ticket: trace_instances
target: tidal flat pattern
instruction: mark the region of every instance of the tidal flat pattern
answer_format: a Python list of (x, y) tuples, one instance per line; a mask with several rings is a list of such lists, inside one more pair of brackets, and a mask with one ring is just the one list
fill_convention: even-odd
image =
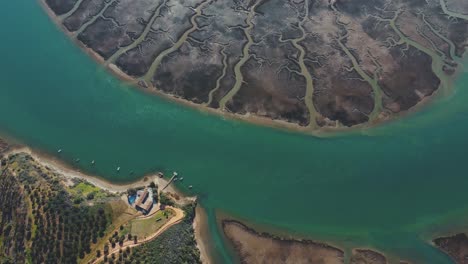
[(323, 127), (352, 126), (386, 120), (396, 113), (409, 110), (447, 84), (447, 79), (457, 71), (458, 63), (468, 45), (468, 3), (463, 0), (307, 0), (139, 0), (44, 0), (50, 9), (57, 15), (57, 19), (73, 37), (102, 57), (107, 65), (114, 65), (145, 89), (157, 90), (169, 95), (222, 111), (244, 115), (250, 114), (291, 123), (312, 129)]

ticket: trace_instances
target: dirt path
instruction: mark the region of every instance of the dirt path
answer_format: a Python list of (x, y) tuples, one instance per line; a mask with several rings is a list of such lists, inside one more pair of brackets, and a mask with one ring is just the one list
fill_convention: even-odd
[[(118, 245), (114, 248), (109, 250), (109, 255), (113, 254), (118, 253), (121, 248), (123, 252), (125, 250), (128, 248), (132, 248), (143, 244), (149, 242), (153, 240), (166, 231), (166, 230), (182, 221), (184, 217), (184, 213), (181, 209), (167, 206), (166, 208), (168, 208), (174, 211), (175, 215), (164, 225), (160, 228), (154, 233), (144, 239), (140, 240), (135, 244), (134, 241), (127, 241), (121, 246)], [(104, 260), (104, 256), (102, 256), (91, 263), (96, 264)]]

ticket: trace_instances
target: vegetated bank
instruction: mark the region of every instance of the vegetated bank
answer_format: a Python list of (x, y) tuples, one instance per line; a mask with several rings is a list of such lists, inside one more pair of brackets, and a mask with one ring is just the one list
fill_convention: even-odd
[(195, 215), (195, 204), (184, 205), (183, 209), (186, 215), (183, 221), (178, 224), (171, 227), (155, 239), (136, 247), (128, 247), (124, 250), (119, 251), (117, 254), (113, 254), (100, 263), (159, 263), (163, 264), (178, 263), (201, 263), (199, 250), (198, 250), (194, 234), (193, 223)]
[(354, 126), (363, 127), (387, 120), (420, 105), (433, 95), (447, 87), (447, 81), (459, 68), (458, 61), (465, 53), (468, 30), (467, 8), (463, 0), (453, 0), (448, 3), (444, 0), (421, 1), (403, 0), (353, 1), (268, 1), (192, 0), (187, 4), (174, 0), (145, 1), (136, 3), (130, 0), (112, 1), (42, 0), (49, 14), (66, 33), (95, 58), (120, 77), (147, 91), (216, 113), (264, 124), (285, 127), (304, 131), (329, 130)]
[[(9, 144), (0, 140), (0, 249), (0, 263), (92, 263), (104, 256), (107, 263), (119, 263), (119, 259), (114, 259), (115, 254), (106, 254), (110, 251), (122, 252), (119, 257), (125, 255), (123, 250), (127, 244), (135, 245), (129, 253), (143, 251), (155, 243), (158, 247), (158, 256), (150, 256), (145, 260), (160, 259), (164, 256), (172, 256), (171, 261), (180, 258), (185, 259), (192, 263), (200, 262), (200, 255), (194, 239), (192, 224), (194, 216), (195, 201), (190, 199), (180, 199), (185, 204), (182, 211), (173, 197), (180, 197), (175, 193), (156, 192), (160, 201), (154, 205), (154, 214), (148, 216), (137, 210), (126, 201), (126, 192), (114, 192), (102, 189), (81, 178), (71, 178), (60, 173), (48, 163), (44, 164), (25, 152), (9, 151)], [(154, 181), (149, 181), (144, 186), (136, 187), (130, 183), (129, 187), (140, 189), (152, 187), (158, 189)], [(174, 210), (181, 212), (178, 216), (182, 221), (174, 221), (168, 225), (174, 216)], [(174, 244), (178, 248), (183, 248), (185, 253), (181, 255), (174, 250)], [(154, 236), (155, 240), (149, 240), (146, 246), (146, 236)], [(133, 229), (128, 230), (124, 227), (133, 225)], [(164, 235), (165, 239), (159, 239), (158, 235)], [(128, 254), (136, 257), (140, 254)], [(137, 232), (143, 230), (147, 233)]]

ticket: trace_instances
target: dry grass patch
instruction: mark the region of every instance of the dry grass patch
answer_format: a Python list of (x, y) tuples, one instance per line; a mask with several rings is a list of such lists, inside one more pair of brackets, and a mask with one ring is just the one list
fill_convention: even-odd
[(156, 212), (153, 216), (143, 219), (136, 219), (131, 222), (131, 234), (143, 239), (148, 236), (154, 233), (170, 220), (175, 214), (174, 210), (168, 209)]

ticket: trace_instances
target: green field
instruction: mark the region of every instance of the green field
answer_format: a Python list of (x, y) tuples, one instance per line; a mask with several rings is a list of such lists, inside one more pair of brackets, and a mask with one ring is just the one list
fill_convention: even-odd
[(69, 188), (69, 190), (73, 196), (79, 197), (83, 197), (86, 199), (92, 195), (93, 199), (89, 199), (91, 200), (96, 199), (98, 200), (106, 197), (110, 195), (109, 194), (101, 189), (85, 181), (78, 181), (80, 182)]
[(130, 232), (132, 235), (136, 235), (140, 238), (144, 238), (152, 234), (158, 230), (162, 226), (170, 220), (170, 219), (175, 213), (170, 209), (160, 211), (156, 212), (153, 216), (143, 219), (136, 219), (130, 222)]

